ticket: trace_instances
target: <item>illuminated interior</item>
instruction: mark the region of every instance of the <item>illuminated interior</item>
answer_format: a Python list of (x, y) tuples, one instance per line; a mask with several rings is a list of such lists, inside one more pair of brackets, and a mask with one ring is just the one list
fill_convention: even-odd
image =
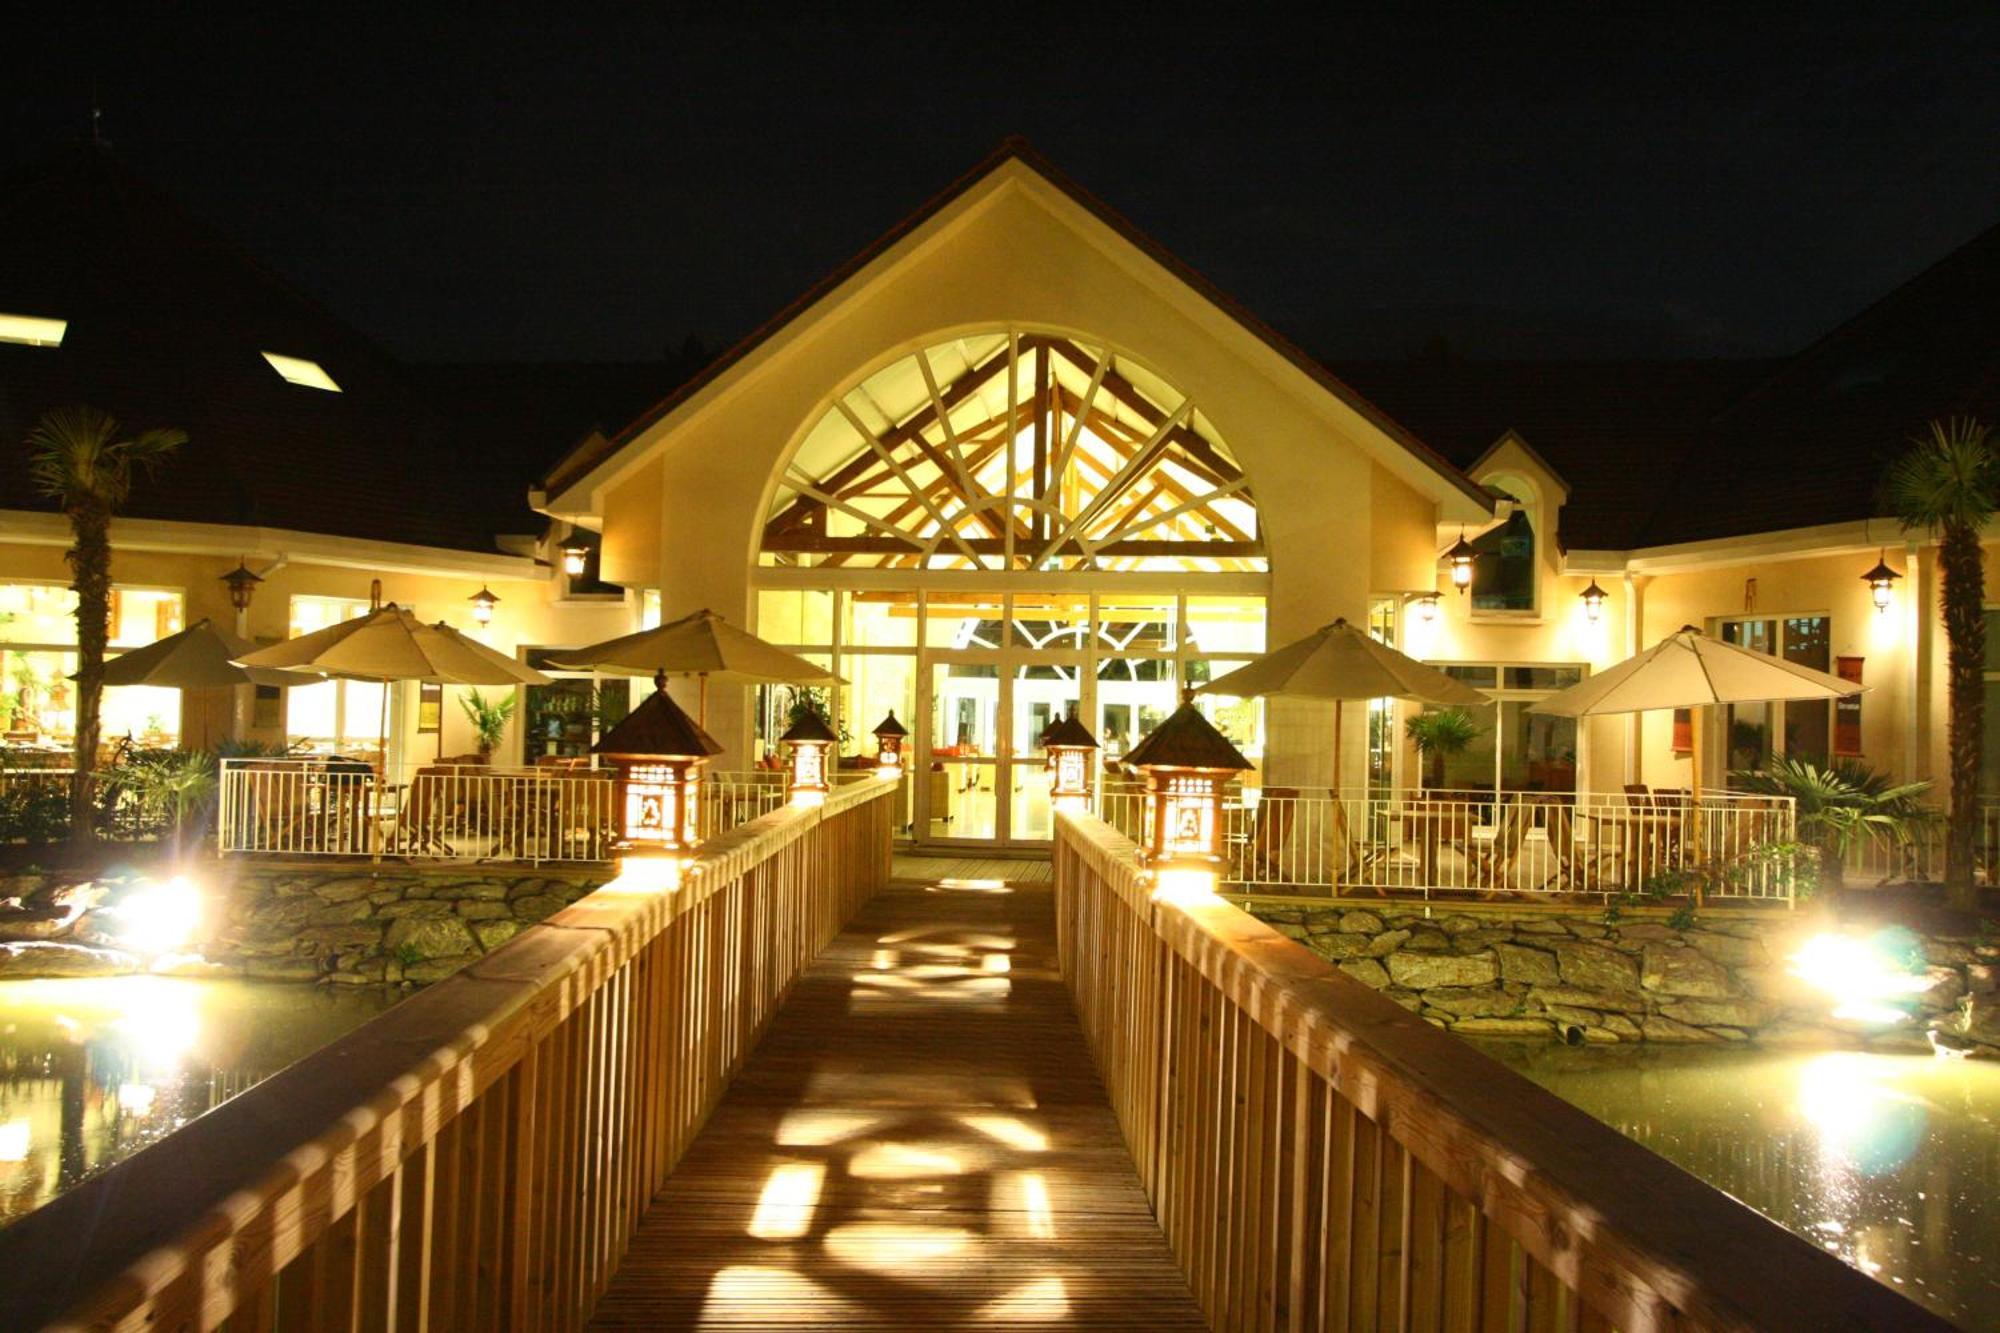
[[(75, 689), (69, 678), (77, 669), (75, 612), (76, 594), (60, 584), (0, 583), (0, 731), (10, 749), (65, 749), (72, 745), (75, 725)], [(145, 686), (107, 688), (103, 694), (101, 733), (107, 745), (127, 736), (149, 748), (167, 748), (179, 743), (182, 714), (180, 690)], [(109, 655), (144, 646), (183, 629), (183, 599), (178, 592), (117, 586), (112, 590)]]
[(261, 355), (279, 375), (292, 384), (330, 392), (342, 392), (340, 387), (317, 361), (263, 350)]
[(66, 334), (67, 324), (66, 320), (0, 312), (0, 342), (40, 347), (59, 347)]

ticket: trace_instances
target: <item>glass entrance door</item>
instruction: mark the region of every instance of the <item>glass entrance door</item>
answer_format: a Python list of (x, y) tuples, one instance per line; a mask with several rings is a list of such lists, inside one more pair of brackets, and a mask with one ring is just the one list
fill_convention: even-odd
[(1087, 718), (1085, 660), (1080, 652), (1002, 649), (933, 652), (925, 678), (918, 739), (920, 820), (925, 842), (1039, 843), (1053, 836), (1049, 781), (1040, 738), (1049, 725), (1071, 708)]

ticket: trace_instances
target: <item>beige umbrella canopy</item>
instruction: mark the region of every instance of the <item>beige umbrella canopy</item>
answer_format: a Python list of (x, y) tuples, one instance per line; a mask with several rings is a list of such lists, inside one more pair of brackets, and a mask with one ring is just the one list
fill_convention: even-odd
[(238, 665), (346, 678), (387, 682), (408, 680), (467, 685), (549, 684), (549, 677), (442, 624), (424, 625), (409, 611), (392, 603), (353, 619), (237, 657)]
[(1317, 631), (1198, 688), (1197, 692), (1235, 697), (1278, 695), (1335, 700), (1334, 789), (1339, 790), (1341, 717), (1345, 701), (1390, 697), (1459, 706), (1479, 706), (1488, 702), (1484, 694), (1449, 675), (1386, 646), (1360, 628), (1341, 618)]
[[(1530, 711), (1558, 716), (1579, 717), (1727, 704), (1831, 699), (1858, 695), (1865, 687), (1818, 670), (1717, 640), (1688, 625), (1636, 656), (1533, 705)], [(1701, 795), (1700, 719), (1692, 729), (1693, 795)]]
[(841, 678), (802, 657), (779, 648), (727, 623), (721, 616), (704, 609), (663, 625), (565, 653), (554, 664), (563, 668), (655, 677), (656, 685), (670, 675), (695, 675), (701, 679), (701, 720), (705, 723), (706, 688), (709, 677), (739, 683), (836, 684)]
[(236, 665), (236, 660), (256, 650), (254, 645), (220, 629), (205, 618), (177, 633), (111, 659), (105, 665), (102, 682), (109, 686), (150, 686), (187, 689), (226, 688), (245, 684), (282, 685), (298, 684), (296, 676), (285, 672)]

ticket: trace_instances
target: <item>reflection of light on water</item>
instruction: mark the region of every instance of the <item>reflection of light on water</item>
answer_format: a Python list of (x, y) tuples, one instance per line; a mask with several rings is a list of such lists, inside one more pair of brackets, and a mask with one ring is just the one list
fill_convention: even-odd
[(30, 1126), (27, 1120), (13, 1120), (0, 1125), (0, 1162), (24, 1162), (27, 1158), (30, 1145)]
[(1889, 1001), (1923, 992), (1929, 984), (1927, 978), (1914, 974), (1891, 954), (1890, 941), (1881, 938), (1866, 940), (1845, 934), (1830, 933), (1813, 936), (1792, 956), (1790, 972), (1835, 1000), (1834, 1018), (1873, 1024), (1891, 1024), (1907, 1020), (1909, 1014)]
[(120, 1109), (127, 1113), (142, 1117), (150, 1113), (156, 1101), (157, 1089), (147, 1083), (126, 1082), (119, 1085), (116, 1092), (116, 1100)]
[(185, 987), (146, 987), (149, 978), (131, 978), (135, 985), (128, 989), (113, 1027), (131, 1056), (143, 1067), (157, 1068), (175, 1065), (195, 1047), (202, 1029), (194, 994)]
[(1798, 1106), (1801, 1115), (1818, 1131), (1820, 1150), (1833, 1166), (1852, 1167), (1870, 1175), (1895, 1169), (1909, 1159), (1922, 1140), (1926, 1114), (1921, 1101), (1893, 1086), (1896, 1066), (1879, 1058), (1852, 1052), (1830, 1052), (1808, 1060), (1799, 1073)]

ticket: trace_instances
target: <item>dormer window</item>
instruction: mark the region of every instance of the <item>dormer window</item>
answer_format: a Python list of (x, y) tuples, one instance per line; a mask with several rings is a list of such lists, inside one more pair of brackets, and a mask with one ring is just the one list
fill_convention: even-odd
[(1472, 607), (1475, 612), (1498, 613), (1532, 613), (1537, 609), (1536, 534), (1528, 509), (1511, 495), (1499, 492), (1507, 512), (1503, 523), (1471, 541), (1478, 554), (1473, 566)]
[(67, 320), (47, 318), (0, 312), (0, 342), (51, 348), (60, 346), (66, 333)]
[(285, 355), (264, 350), (261, 355), (284, 379), (293, 384), (331, 392), (341, 392), (341, 388), (324, 369), (320, 364), (313, 360)]

